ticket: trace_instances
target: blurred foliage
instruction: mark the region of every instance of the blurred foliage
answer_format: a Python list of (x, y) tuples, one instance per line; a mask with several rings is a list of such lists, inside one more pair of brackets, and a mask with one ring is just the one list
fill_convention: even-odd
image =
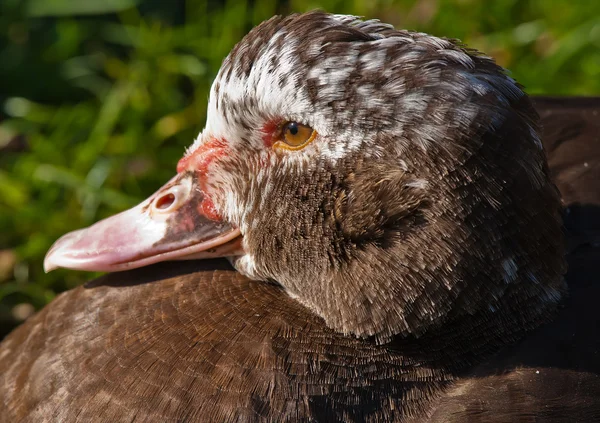
[(1, 0), (0, 5), (0, 321), (6, 328), (29, 315), (34, 308), (40, 308), (58, 293), (92, 277), (88, 274), (59, 270), (46, 275), (42, 270), (43, 256), (54, 240), (65, 232), (82, 227), (137, 203), (169, 179), (184, 149), (203, 127), (210, 84), (228, 50), (253, 26), (275, 14), (319, 8), (338, 13), (350, 13), (380, 19), (400, 27), (456, 38), (497, 58), (530, 93), (600, 95), (600, 2), (561, 0), (382, 0), (324, 1), (229, 0)]

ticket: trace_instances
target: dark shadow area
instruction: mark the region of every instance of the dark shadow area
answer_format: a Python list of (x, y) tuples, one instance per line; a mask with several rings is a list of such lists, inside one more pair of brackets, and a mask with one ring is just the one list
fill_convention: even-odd
[[(538, 328), (513, 347), (505, 349), (489, 363), (482, 367), (481, 371), (495, 373), (509, 371), (519, 367), (568, 369), (580, 372), (588, 372), (600, 375), (600, 309), (598, 305), (600, 294), (600, 207), (593, 205), (575, 205), (572, 212), (566, 216), (565, 223), (567, 234), (567, 240), (572, 249), (567, 255), (569, 268), (566, 277), (570, 295), (565, 299), (553, 321)], [(478, 371), (478, 376), (485, 376)]]
[(226, 259), (211, 259), (209, 260), (201, 260), (179, 261), (163, 262), (140, 268), (121, 272), (110, 273), (88, 282), (83, 286), (87, 289), (91, 289), (102, 286), (117, 287), (125, 287), (139, 285), (156, 282), (192, 273), (207, 271), (222, 270), (228, 270), (235, 271)]
[(577, 253), (580, 248), (595, 247), (600, 247), (600, 219), (599, 206), (591, 205), (572, 204), (564, 209), (563, 218), (565, 229), (567, 236), (567, 250), (570, 257)]

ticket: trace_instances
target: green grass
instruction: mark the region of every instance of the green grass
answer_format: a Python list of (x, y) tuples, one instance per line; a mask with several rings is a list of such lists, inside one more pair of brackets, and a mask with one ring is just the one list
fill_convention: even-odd
[(73, 287), (92, 277), (88, 274), (61, 270), (44, 275), (42, 268), (43, 255), (55, 239), (67, 231), (79, 228), (137, 203), (169, 179), (180, 156), (204, 125), (208, 92), (212, 80), (227, 52), (250, 28), (274, 14), (318, 8), (338, 13), (350, 13), (383, 20), (396, 26), (459, 39), (491, 55), (534, 94), (600, 95), (600, 1), (497, 0), (325, 1), (320, 2), (259, 0), (253, 1), (231, 0), (221, 3), (203, 0), (155, 1), (129, 0), (4, 0), (0, 4), (0, 321), (6, 329), (23, 318), (23, 303), (40, 308), (60, 292)]

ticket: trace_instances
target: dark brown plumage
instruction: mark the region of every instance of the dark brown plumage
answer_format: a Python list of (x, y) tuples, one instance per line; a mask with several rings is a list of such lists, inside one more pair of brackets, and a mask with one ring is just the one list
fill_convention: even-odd
[(551, 174), (563, 196), (567, 239), (569, 245), (567, 282), (569, 287), (569, 294), (552, 323), (544, 325), (516, 345), (503, 350), (491, 360), (471, 370), (449, 390), (433, 408), (433, 417), (422, 421), (439, 423), (468, 422), (600, 422), (600, 327), (598, 323), (600, 316), (596, 303), (600, 295), (600, 177), (600, 98), (536, 98), (535, 105), (541, 116), (543, 140), (548, 157)]
[[(600, 420), (599, 332), (596, 328), (597, 261), (600, 149), (597, 137), (600, 100), (538, 100), (551, 171), (565, 199), (570, 254), (569, 297), (557, 313), (555, 308), (565, 291), (559, 195), (551, 182), (537, 134), (536, 114), (523, 92), (489, 60), (446, 40), (395, 30), (376, 23), (317, 13), (271, 20), (250, 33), (229, 56), (214, 86), (206, 132), (180, 165), (180, 174), (156, 195), (129, 213), (169, 210), (162, 193), (193, 192), (198, 203), (172, 198), (219, 221), (219, 230), (242, 233), (243, 255), (226, 248), (237, 270), (261, 281), (252, 281), (219, 261), (173, 263), (109, 275), (62, 295), (6, 338), (0, 349), (0, 401), (3, 421), (230, 421), (535, 422), (592, 421)], [(280, 119), (299, 119), (313, 126), (320, 136), (305, 150), (279, 154), (265, 148), (263, 122), (277, 96), (260, 97), (261, 87), (271, 80), (271, 57), (285, 57), (297, 36), (305, 41), (304, 58), (293, 74), (276, 75), (275, 86), (295, 97), (296, 110), (281, 111)], [(67, 236), (49, 253), (51, 266), (100, 229), (105, 224)], [(168, 214), (168, 232), (154, 244), (178, 242), (172, 233), (208, 223), (190, 217), (186, 214)], [(361, 94), (374, 74), (397, 64), (396, 71), (371, 88), (369, 101)], [(352, 76), (340, 74), (334, 62), (340, 57), (356, 57)], [(106, 260), (96, 241), (83, 260)], [(245, 82), (257, 89), (236, 99)], [(341, 91), (350, 97), (332, 101)], [(127, 257), (139, 261), (143, 251)], [(319, 60), (310, 59), (323, 46)], [(215, 209), (205, 207), (209, 198)]]

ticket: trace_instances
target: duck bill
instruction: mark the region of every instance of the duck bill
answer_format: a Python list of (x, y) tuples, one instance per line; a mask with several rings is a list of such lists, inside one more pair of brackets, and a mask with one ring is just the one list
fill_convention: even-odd
[(44, 268), (46, 272), (60, 267), (79, 270), (111, 272), (135, 268), (167, 260), (182, 260), (234, 256), (243, 254), (239, 229), (232, 224), (222, 220), (214, 210), (212, 203), (201, 187), (196, 173), (188, 171), (179, 174), (145, 201), (128, 210), (99, 222), (87, 228), (68, 233), (55, 242), (45, 257)]

